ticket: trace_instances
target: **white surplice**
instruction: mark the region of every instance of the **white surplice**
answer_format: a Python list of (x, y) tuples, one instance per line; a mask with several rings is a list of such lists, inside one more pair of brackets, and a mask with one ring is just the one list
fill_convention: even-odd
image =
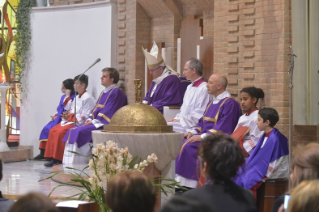
[(201, 84), (197, 85), (195, 83), (203, 77), (200, 77), (189, 85), (188, 85), (183, 99), (183, 103), (179, 112), (174, 119), (180, 120), (180, 122), (169, 122), (166, 124), (173, 126), (173, 131), (187, 133), (185, 132), (189, 132), (197, 126), (198, 120), (202, 117), (207, 105), (210, 100), (209, 95), (207, 92), (207, 86), (206, 88), (207, 83), (203, 81)]
[(241, 116), (236, 127), (234, 131), (240, 126), (242, 126), (249, 127), (250, 131), (249, 132), (244, 138), (243, 146), (247, 153), (250, 155), (253, 151), (259, 140), (262, 136), (264, 132), (259, 130), (257, 124), (258, 114), (259, 110), (255, 110), (250, 114), (249, 115), (245, 114)]

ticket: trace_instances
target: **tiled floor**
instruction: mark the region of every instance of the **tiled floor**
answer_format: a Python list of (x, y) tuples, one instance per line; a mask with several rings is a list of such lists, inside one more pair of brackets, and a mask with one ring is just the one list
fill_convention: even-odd
[[(22, 195), (32, 191), (40, 192), (47, 195), (51, 192), (54, 187), (61, 184), (54, 182), (50, 180), (46, 180), (38, 183), (38, 181), (47, 177), (50, 176), (51, 168), (45, 168), (43, 164), (47, 161), (38, 161), (31, 160), (27, 161), (7, 163), (3, 164), (3, 178), (0, 184), (0, 190), (5, 197), (6, 194), (11, 195)], [(54, 197), (67, 197), (79, 193), (76, 189), (68, 187), (58, 187), (51, 195)]]

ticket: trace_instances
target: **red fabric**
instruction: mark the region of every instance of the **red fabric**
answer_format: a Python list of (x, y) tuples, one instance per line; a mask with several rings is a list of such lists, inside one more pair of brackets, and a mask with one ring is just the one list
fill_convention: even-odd
[(269, 137), (269, 136), (271, 132), (271, 131), (267, 133), (265, 133), (265, 137)]
[(259, 109), (257, 107), (251, 111), (246, 113), (245, 115), (248, 116), (253, 112)]
[(47, 141), (41, 141), (39, 145), (39, 149), (46, 149)]
[(243, 146), (244, 141), (244, 137), (248, 134), (250, 130), (249, 128), (244, 126), (241, 126), (237, 128), (231, 135), (231, 136), (236, 142), (237, 140), (239, 144), (243, 151), (243, 155), (244, 154), (246, 158), (247, 156), (248, 158), (249, 154), (245, 149)]
[(80, 99), (82, 95), (86, 92), (88, 92), (86, 90), (81, 94), (79, 96)]
[(206, 180), (200, 173), (199, 184), (198, 182), (198, 187), (200, 187), (204, 185), (205, 185), (206, 181)]
[(67, 105), (67, 104), (71, 99), (71, 97), (69, 97), (65, 99), (63, 103), (63, 105)]
[(203, 78), (202, 78), (198, 80), (193, 83), (193, 87), (198, 87), (201, 83), (206, 82)]
[[(257, 200), (257, 189), (263, 184), (262, 180), (261, 182), (259, 182), (251, 188), (248, 190), (251, 190), (253, 192), (255, 199), (256, 202)], [(267, 179), (268, 177), (265, 176), (263, 179)]]
[(65, 125), (67, 126), (62, 126), (59, 124), (58, 124), (50, 130), (48, 140), (46, 145), (46, 149), (44, 157), (49, 158), (53, 158), (62, 161), (64, 152), (65, 144), (62, 140), (68, 130), (74, 126), (73, 124)]
[[(71, 113), (73, 114), (70, 114), (69, 119), (68, 117), (68, 122), (74, 122), (74, 115), (76, 114)], [(76, 121), (78, 121), (77, 118)]]

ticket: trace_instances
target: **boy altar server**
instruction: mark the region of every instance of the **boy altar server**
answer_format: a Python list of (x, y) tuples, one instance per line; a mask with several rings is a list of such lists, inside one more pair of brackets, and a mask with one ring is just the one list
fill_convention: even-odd
[(252, 153), (246, 161), (245, 165), (243, 169), (239, 169), (238, 175), (234, 180), (238, 185), (246, 189), (252, 190), (256, 198), (256, 192), (257, 188), (261, 186), (262, 182), (261, 180), (265, 178), (288, 178), (288, 152), (289, 154), (287, 139), (284, 135), (280, 133), (278, 129), (274, 128), (274, 127), (279, 120), (279, 116), (276, 110), (272, 108), (264, 108), (258, 111), (258, 116), (257, 125), (260, 131), (264, 131), (263, 136), (259, 140), (255, 148)]
[(127, 105), (127, 97), (117, 86), (119, 79), (119, 74), (117, 70), (113, 68), (104, 68), (102, 71), (101, 84), (106, 88), (101, 93), (97, 102), (89, 117), (83, 125), (76, 126), (68, 130), (63, 139), (63, 142), (66, 142), (65, 147), (63, 161), (64, 164), (69, 163), (84, 163), (88, 162), (86, 158), (69, 152), (69, 150), (77, 152), (88, 157), (91, 155), (89, 143), (92, 139), (92, 130), (101, 130), (105, 124), (109, 124), (110, 121), (115, 112), (120, 108)]
[(203, 115), (200, 119), (195, 129), (185, 134), (185, 138), (180, 153), (176, 159), (176, 175), (175, 180), (181, 183), (181, 185), (192, 188), (196, 188), (198, 184), (199, 174), (196, 170), (197, 164), (197, 150), (203, 138), (210, 134), (220, 131), (228, 134), (232, 133), (236, 126), (239, 118), (241, 115), (241, 109), (239, 103), (230, 97), (230, 93), (226, 91), (227, 83), (227, 79), (225, 75), (221, 74), (213, 74), (209, 79), (207, 86), (208, 94), (213, 95), (213, 100), (209, 102)]
[(150, 73), (153, 78), (153, 80), (147, 93), (142, 103), (147, 104), (154, 107), (163, 113), (163, 106), (178, 106), (182, 105), (183, 99), (181, 80), (177, 77), (177, 73), (170, 67), (165, 63), (155, 42), (154, 43), (150, 53), (142, 48)]
[(180, 112), (176, 115), (174, 119), (168, 120), (168, 125), (173, 126), (174, 131), (186, 133), (194, 129), (197, 125), (198, 121), (202, 116), (209, 101), (209, 96), (207, 92), (206, 81), (202, 78), (203, 68), (203, 64), (197, 59), (192, 58), (185, 64), (183, 73), (187, 80), (190, 80), (192, 83), (188, 85), (183, 99), (183, 103), (181, 107)]
[(69, 110), (63, 113), (61, 123), (57, 125), (50, 130), (47, 142), (46, 149), (44, 157), (53, 159), (43, 165), (47, 167), (51, 167), (62, 163), (63, 156), (65, 144), (62, 140), (67, 130), (74, 126), (74, 115), (76, 118), (76, 124), (83, 124), (89, 116), (91, 110), (93, 109), (95, 100), (86, 90), (88, 83), (88, 76), (83, 74), (79, 80), (80, 74), (74, 78), (74, 89), (77, 82), (77, 91), (78, 93), (76, 97), (76, 114), (74, 114), (74, 99)]

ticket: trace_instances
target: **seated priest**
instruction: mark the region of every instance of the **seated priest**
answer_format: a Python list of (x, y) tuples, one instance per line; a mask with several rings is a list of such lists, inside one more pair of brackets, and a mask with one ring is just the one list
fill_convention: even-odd
[(181, 107), (180, 112), (176, 115), (174, 119), (168, 120), (168, 125), (173, 126), (173, 130), (178, 132), (182, 132), (184, 133), (189, 132), (195, 128), (199, 120), (202, 116), (204, 112), (209, 101), (209, 95), (207, 91), (206, 82), (202, 77), (203, 71), (203, 64), (197, 59), (192, 58), (185, 64), (183, 73), (187, 80), (190, 80), (192, 83), (188, 85), (183, 99), (183, 103)]
[(61, 92), (65, 94), (61, 96), (61, 98), (59, 104), (57, 108), (57, 113), (56, 113), (52, 116), (51, 117), (52, 120), (46, 125), (45, 125), (40, 134), (39, 140), (40, 142), (39, 146), (40, 152), (40, 154), (35, 157), (34, 160), (40, 160), (45, 159), (44, 156), (47, 141), (50, 129), (60, 123), (62, 119), (61, 116), (64, 111), (65, 113), (68, 107), (69, 109), (72, 102), (72, 101), (75, 96), (74, 88), (73, 87), (74, 83), (74, 79), (67, 79), (62, 82)]
[(288, 178), (288, 170), (289, 166), (288, 162), (289, 158), (288, 141), (286, 137), (282, 134), (274, 127), (279, 120), (279, 116), (277, 111), (272, 108), (264, 108), (258, 111), (258, 116), (257, 125), (260, 131), (264, 131), (264, 133), (258, 142), (252, 153), (246, 161), (244, 166), (238, 172), (238, 176), (234, 180), (238, 185), (246, 189), (250, 189), (256, 197), (256, 191), (262, 184), (262, 180), (269, 178), (273, 179), (278, 178)]
[[(88, 83), (88, 75), (83, 75), (81, 76), (79, 75), (74, 78), (74, 87), (78, 94), (75, 98), (76, 102), (76, 108), (75, 107), (75, 101), (73, 100), (71, 105), (68, 111), (64, 112), (62, 115), (62, 119), (61, 123), (52, 128), (49, 132), (44, 158), (52, 158), (49, 162), (43, 165), (47, 167), (51, 167), (62, 163), (65, 144), (62, 140), (64, 136), (68, 129), (72, 128), (74, 125), (74, 116), (76, 119), (76, 124), (83, 124), (88, 117), (89, 117), (90, 111), (94, 108), (95, 100), (86, 90)], [(74, 109), (77, 109), (75, 113)], [(75, 87), (77, 83), (77, 88)]]
[[(65, 147), (63, 159), (63, 164), (72, 163), (88, 163), (87, 159), (83, 155), (90, 158), (91, 154), (89, 143), (92, 139), (92, 130), (99, 130), (103, 129), (103, 126), (109, 123), (112, 117), (116, 111), (127, 104), (127, 97), (117, 86), (119, 79), (119, 72), (114, 68), (104, 68), (102, 71), (101, 83), (105, 88), (101, 93), (97, 102), (89, 117), (84, 124), (74, 127), (68, 130), (63, 139), (64, 144), (65, 142)], [(68, 151), (72, 151), (80, 153), (81, 155), (77, 155)]]
[(177, 76), (177, 73), (170, 67), (165, 63), (155, 42), (154, 42), (153, 46), (149, 54), (145, 49), (142, 49), (150, 72), (153, 78), (153, 80), (147, 93), (142, 103), (147, 104), (156, 108), (163, 114), (163, 106), (178, 106), (182, 105), (183, 99), (182, 85), (180, 80)]
[(182, 147), (178, 156), (176, 159), (176, 173), (175, 180), (179, 182), (183, 186), (191, 188), (197, 188), (199, 177), (199, 172), (197, 172), (197, 150), (201, 143), (202, 139), (206, 137), (207, 135), (221, 131), (228, 134), (232, 133), (236, 126), (239, 118), (241, 115), (241, 109), (239, 103), (230, 97), (230, 93), (226, 91), (227, 83), (227, 79), (225, 75), (221, 74), (213, 74), (209, 79), (207, 86), (208, 95), (209, 94), (213, 95), (213, 100), (209, 102), (203, 115), (200, 119), (195, 129), (185, 134), (185, 138)]

